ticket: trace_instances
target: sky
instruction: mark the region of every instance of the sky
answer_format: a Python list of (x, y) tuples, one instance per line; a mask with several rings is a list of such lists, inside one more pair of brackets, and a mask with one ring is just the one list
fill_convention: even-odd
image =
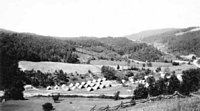
[(180, 28), (194, 26), (200, 26), (200, 0), (0, 0), (0, 28), (11, 30), (19, 32), (27, 32), (45, 35), (65, 37), (89, 36), (102, 37), (111, 36), (118, 37), (123, 36), (135, 33), (142, 31), (151, 29), (168, 28)]

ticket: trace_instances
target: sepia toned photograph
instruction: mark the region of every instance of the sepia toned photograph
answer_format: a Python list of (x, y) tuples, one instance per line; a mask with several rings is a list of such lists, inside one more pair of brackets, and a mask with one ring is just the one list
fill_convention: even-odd
[(0, 111), (200, 111), (200, 0), (0, 0)]

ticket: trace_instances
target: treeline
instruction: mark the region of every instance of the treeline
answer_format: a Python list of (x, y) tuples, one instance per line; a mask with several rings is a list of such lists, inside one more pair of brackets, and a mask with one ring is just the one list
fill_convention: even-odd
[(73, 53), (74, 52), (76, 51), (75, 47), (71, 46), (69, 41), (64, 41), (57, 39), (49, 37), (42, 37), (34, 35), (29, 34), (15, 33), (0, 33), (1, 43), (0, 42), (1, 50), (1, 54), (9, 56), (12, 59), (19, 60), (38, 61), (46, 61), (65, 62), (74, 63), (78, 62), (78, 56)]
[(148, 85), (148, 87), (142, 84), (139, 84), (135, 90), (134, 93), (136, 99), (147, 98), (148, 96), (152, 96), (165, 95), (172, 94), (176, 91), (180, 92), (181, 94), (188, 95), (192, 92), (198, 91), (200, 87), (200, 69), (188, 69), (190, 70), (183, 71), (182, 80), (183, 81), (179, 81), (179, 80), (175, 74), (168, 74), (163, 78), (159, 78), (159, 80), (154, 80), (156, 79), (152, 76), (148, 77), (146, 81), (147, 81)]

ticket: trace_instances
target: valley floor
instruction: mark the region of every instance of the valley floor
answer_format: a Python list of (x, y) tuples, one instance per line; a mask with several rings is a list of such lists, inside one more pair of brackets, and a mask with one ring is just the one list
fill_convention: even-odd
[[(61, 97), (59, 103), (54, 103), (51, 97), (34, 97), (30, 98), (26, 98), (29, 100), (18, 100), (14, 101), (14, 100), (7, 101), (3, 103), (0, 103), (1, 110), (4, 111), (42, 111), (42, 104), (48, 102), (52, 103), (56, 111), (90, 111), (90, 109), (96, 105), (95, 109), (97, 109), (101, 107), (106, 107), (108, 104), (110, 107), (118, 105), (122, 102), (127, 102), (131, 100), (129, 99), (125, 99), (116, 101), (112, 99), (107, 99), (87, 98), (81, 98)], [(125, 108), (121, 108), (120, 111), (199, 111), (200, 109), (200, 98), (198, 97), (187, 97), (185, 98), (177, 98), (160, 100), (160, 101), (149, 102), (137, 104), (134, 106), (129, 107)]]

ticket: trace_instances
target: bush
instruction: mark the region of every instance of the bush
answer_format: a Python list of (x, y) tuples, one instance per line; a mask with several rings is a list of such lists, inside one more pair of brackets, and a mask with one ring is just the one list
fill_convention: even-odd
[(118, 66), (117, 64), (117, 70), (121, 69), (120, 68), (119, 64)]
[(113, 80), (116, 79), (116, 70), (113, 68), (109, 66), (104, 66), (101, 68), (101, 72), (105, 78), (109, 80)]
[(172, 62), (173, 67), (174, 66), (178, 66), (180, 64), (177, 62)]
[(131, 66), (132, 67), (127, 69), (130, 70), (134, 70), (138, 71), (139, 69), (139, 68)]
[(130, 77), (134, 76), (134, 73), (130, 71), (128, 71), (125, 75), (125, 76)]
[(160, 72), (161, 71), (161, 67), (157, 67), (156, 70), (156, 72)]
[(49, 111), (54, 110), (53, 105), (52, 107), (52, 103), (46, 103), (42, 105), (44, 111)]
[(136, 99), (144, 99), (148, 97), (148, 89), (146, 87), (145, 88), (143, 84), (139, 84), (134, 91), (135, 100)]

